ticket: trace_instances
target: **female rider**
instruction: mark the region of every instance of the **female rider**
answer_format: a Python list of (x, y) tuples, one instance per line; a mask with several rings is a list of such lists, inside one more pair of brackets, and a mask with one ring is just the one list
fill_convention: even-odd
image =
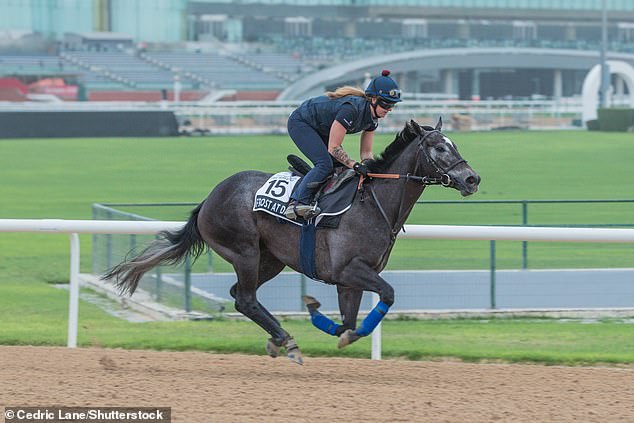
[[(312, 183), (322, 181), (329, 175), (333, 168), (333, 158), (347, 167), (353, 169), (359, 174), (367, 175), (368, 169), (362, 162), (366, 159), (371, 159), (374, 132), (378, 125), (378, 119), (385, 117), (401, 99), (401, 93), (395, 81), (389, 77), (390, 71), (384, 70), (381, 76), (374, 78), (368, 85), (364, 92), (357, 88), (346, 86), (337, 88), (334, 92), (328, 92), (321, 96), (309, 99), (300, 105), (290, 116), (288, 122), (288, 131), (290, 136), (301, 151), (315, 166), (307, 173), (293, 193), (284, 215), (290, 219), (295, 219), (299, 216), (309, 218), (316, 216), (320, 211), (318, 207), (310, 205), (315, 190), (308, 187)], [(360, 144), (360, 163), (354, 160), (343, 150), (342, 143), (345, 135), (362, 132)]]

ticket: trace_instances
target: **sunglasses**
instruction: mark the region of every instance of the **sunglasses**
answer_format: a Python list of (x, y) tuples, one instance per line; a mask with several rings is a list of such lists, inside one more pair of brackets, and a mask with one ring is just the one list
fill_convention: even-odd
[(395, 107), (396, 103), (392, 102), (390, 102), (380, 97), (377, 97), (377, 105), (386, 110), (391, 110)]

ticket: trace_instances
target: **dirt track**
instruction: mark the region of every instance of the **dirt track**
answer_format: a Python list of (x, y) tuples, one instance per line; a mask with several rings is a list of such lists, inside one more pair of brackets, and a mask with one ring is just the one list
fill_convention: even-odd
[(194, 352), (167, 352), (29, 347), (0, 347), (0, 406), (172, 406), (173, 422), (193, 423), (282, 421), (287, 422), (344, 421), (470, 422), (634, 422), (634, 369), (549, 367), (533, 365), (470, 364), (450, 362), (373, 361), (306, 357), (305, 366), (296, 365), (285, 358), (272, 359), (264, 356), (225, 355)]

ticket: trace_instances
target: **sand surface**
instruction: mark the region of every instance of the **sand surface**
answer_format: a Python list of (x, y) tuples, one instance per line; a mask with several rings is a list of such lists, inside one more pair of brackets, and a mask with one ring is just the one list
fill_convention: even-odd
[(305, 357), (305, 364), (300, 366), (283, 357), (275, 359), (265, 356), (228, 355), (197, 352), (168, 352), (36, 347), (0, 347), (0, 406), (133, 406), (172, 407), (172, 421), (193, 423), (282, 421), (291, 422), (341, 421), (348, 422), (550, 422), (634, 422), (634, 368), (553, 367), (534, 365), (471, 364), (454, 362), (374, 361), (359, 359), (321, 358)]

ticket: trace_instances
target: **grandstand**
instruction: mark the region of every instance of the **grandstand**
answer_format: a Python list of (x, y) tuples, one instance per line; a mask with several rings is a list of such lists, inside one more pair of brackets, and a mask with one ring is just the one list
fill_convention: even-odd
[[(41, 0), (43, 1), (6, 4), (0, 21), (0, 33), (25, 27), (49, 40), (38, 49), (14, 39), (8, 44), (0, 42), (0, 76), (20, 78), (29, 83), (38, 77), (59, 77), (86, 90), (86, 99), (153, 99), (172, 98), (174, 91), (181, 90), (185, 98), (203, 98), (207, 93), (234, 90), (233, 99), (253, 99), (272, 98), (324, 69), (357, 61), (357, 67), (316, 87), (316, 91), (342, 84), (362, 85), (367, 73), (389, 65), (404, 91), (411, 94), (426, 93), (464, 100), (491, 99), (564, 98), (579, 96), (585, 75), (597, 61), (601, 40), (601, 0), (553, 0), (546, 2), (518, 0), (246, 0), (238, 2), (218, 0), (158, 0), (155, 8), (143, 7), (142, 0), (99, 0), (94, 2)], [(608, 58), (634, 63), (634, 3), (626, 0), (608, 0)], [(463, 51), (489, 51), (493, 49), (521, 58), (530, 57), (530, 62), (517, 67), (499, 55), (484, 55), (477, 59), (456, 54)], [(449, 61), (450, 52), (434, 66), (415, 58), (429, 51), (453, 51), (457, 52)], [(552, 62), (553, 53), (576, 51), (580, 54), (565, 54), (569, 62)], [(617, 95), (629, 94), (629, 88), (616, 78), (614, 84)], [(373, 60), (382, 56), (398, 62)]]
[(268, 89), (279, 90), (285, 86), (284, 80), (267, 72), (268, 70), (246, 61), (241, 58), (232, 58), (210, 53), (164, 52), (149, 52), (141, 56), (149, 62), (163, 69), (171, 69), (178, 72), (185, 71), (192, 77), (197, 76), (200, 81), (211, 87), (217, 88), (246, 89)]

